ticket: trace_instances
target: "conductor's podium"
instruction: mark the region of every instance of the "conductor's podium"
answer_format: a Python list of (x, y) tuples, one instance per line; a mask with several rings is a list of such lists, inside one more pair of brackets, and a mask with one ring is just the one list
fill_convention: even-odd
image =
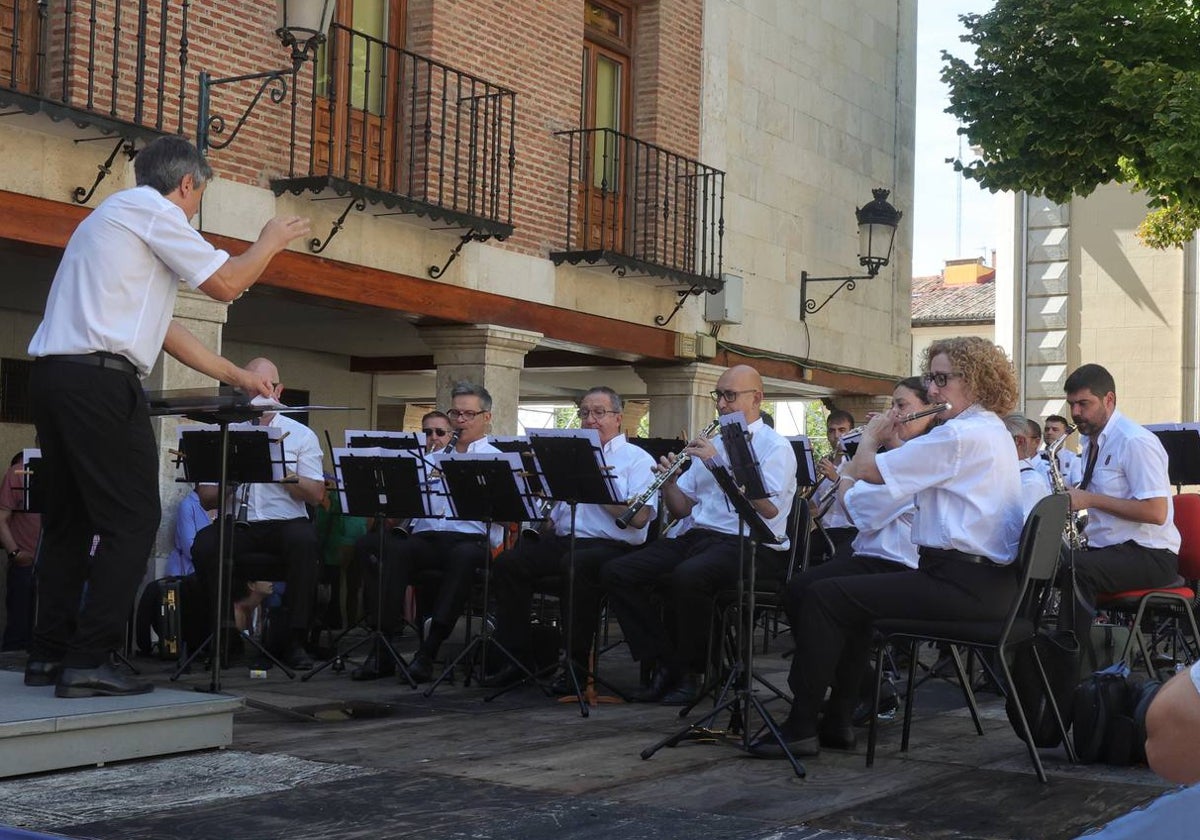
[(0, 778), (226, 746), (232, 742), (233, 714), (243, 708), (242, 698), (159, 688), (147, 694), (126, 697), (67, 699), (54, 697), (54, 687), (25, 687), (21, 671), (0, 671)]

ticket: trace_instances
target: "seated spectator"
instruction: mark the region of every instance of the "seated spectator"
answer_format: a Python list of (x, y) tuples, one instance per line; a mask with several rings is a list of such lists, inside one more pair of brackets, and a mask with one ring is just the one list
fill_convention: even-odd
[(1152, 701), (1146, 715), (1146, 756), (1151, 769), (1160, 776), (1175, 783), (1192, 784), (1200, 781), (1200, 660), (1186, 671), (1178, 673), (1164, 685)]

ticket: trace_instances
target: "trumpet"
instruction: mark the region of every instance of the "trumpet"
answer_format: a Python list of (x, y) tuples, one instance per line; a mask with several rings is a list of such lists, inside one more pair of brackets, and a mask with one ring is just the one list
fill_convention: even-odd
[[(684, 452), (666, 469), (659, 473), (653, 482), (639, 496), (632, 500), (627, 508), (616, 520), (616, 525), (621, 529), (627, 528), (632, 520), (650, 499), (691, 460), (691, 455)], [(714, 437), (720, 426), (720, 419), (716, 418), (701, 433), (700, 437), (707, 439)]]
[[(411, 523), (415, 517), (408, 517), (400, 521), (392, 528), (392, 532), (397, 536), (406, 538), (410, 535)], [(460, 430), (454, 430), (452, 433), (446, 446), (439, 451), (442, 453), (448, 453), (453, 451), (460, 436)], [(430, 475), (431, 480), (435, 478), (434, 474), (437, 470), (431, 470)]]

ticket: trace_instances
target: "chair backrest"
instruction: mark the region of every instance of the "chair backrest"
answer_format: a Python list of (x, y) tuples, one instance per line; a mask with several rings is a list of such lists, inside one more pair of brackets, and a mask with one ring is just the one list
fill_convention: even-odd
[(1200, 494), (1188, 493), (1175, 495), (1173, 499), (1174, 515), (1173, 521), (1181, 537), (1181, 545), (1179, 551), (1179, 574), (1188, 581), (1200, 580)]
[(1069, 510), (1069, 499), (1065, 493), (1054, 493), (1038, 501), (1028, 516), (1024, 525), (1015, 562), (1020, 576), (1020, 594), (1006, 622), (1005, 636), (1017, 617), (1024, 616), (1036, 622), (1040, 617), (1046, 587), (1054, 578), (1059, 560), (1062, 536)]

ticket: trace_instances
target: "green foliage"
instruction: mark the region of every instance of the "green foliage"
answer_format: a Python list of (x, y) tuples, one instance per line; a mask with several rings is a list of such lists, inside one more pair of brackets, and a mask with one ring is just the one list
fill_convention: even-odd
[(1060, 202), (1089, 194), (1102, 183), (1122, 182), (1151, 196), (1150, 207), (1160, 209), (1142, 227), (1143, 240), (1153, 247), (1177, 246), (1191, 238), (1200, 203), (1200, 6), (1192, 0), (998, 0), (990, 13), (960, 17), (968, 32), (961, 39), (977, 49), (973, 64), (943, 52), (943, 80), (951, 87), (948, 111), (960, 120), (963, 132), (982, 153), (981, 161), (954, 161), (956, 170), (990, 190), (1025, 190)]
[(806, 404), (805, 417), (806, 434), (810, 439), (815, 459), (830, 455), (832, 451), (826, 435), (826, 412), (821, 411), (819, 403)]

